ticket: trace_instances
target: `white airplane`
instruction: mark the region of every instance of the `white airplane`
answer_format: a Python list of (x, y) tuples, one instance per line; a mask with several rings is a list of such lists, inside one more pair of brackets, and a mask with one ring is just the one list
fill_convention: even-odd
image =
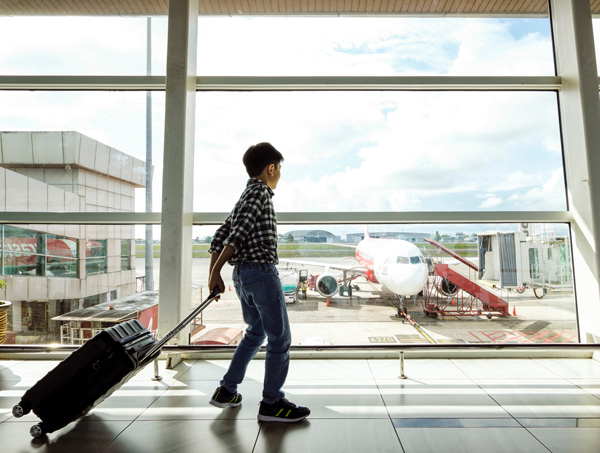
[[(281, 263), (299, 264), (324, 267), (325, 271), (319, 275), (316, 281), (316, 289), (322, 296), (331, 297), (339, 291), (341, 296), (345, 294), (352, 295), (352, 280), (361, 276), (374, 283), (379, 283), (403, 299), (407, 296), (415, 296), (422, 291), (427, 282), (429, 273), (428, 265), (419, 248), (413, 244), (404, 240), (382, 239), (371, 238), (365, 229), (365, 238), (356, 245), (356, 258), (358, 265), (342, 265), (291, 259), (280, 259)], [(336, 276), (332, 271), (338, 271)]]

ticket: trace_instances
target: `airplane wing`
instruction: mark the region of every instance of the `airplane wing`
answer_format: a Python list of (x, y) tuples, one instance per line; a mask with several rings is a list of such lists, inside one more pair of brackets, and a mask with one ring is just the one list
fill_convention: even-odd
[(347, 248), (356, 249), (356, 245), (345, 244), (337, 243), (329, 243), (328, 245), (336, 246), (338, 247)]
[(337, 264), (322, 262), (303, 260), (280, 258), (279, 261), (280, 265), (283, 264), (289, 264), (309, 266), (321, 267), (325, 268), (326, 271), (331, 270), (345, 271), (358, 276), (362, 276), (366, 277), (368, 269), (358, 264), (349, 265)]

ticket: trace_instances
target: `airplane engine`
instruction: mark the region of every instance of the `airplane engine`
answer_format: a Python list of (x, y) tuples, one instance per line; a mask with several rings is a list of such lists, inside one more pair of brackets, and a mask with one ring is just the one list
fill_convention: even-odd
[(338, 280), (333, 274), (325, 273), (319, 275), (316, 284), (316, 289), (322, 296), (327, 297), (333, 296), (337, 293), (339, 285)]
[(438, 292), (447, 297), (450, 297), (456, 295), (460, 288), (456, 285), (445, 278), (437, 277), (436, 280), (436, 288)]

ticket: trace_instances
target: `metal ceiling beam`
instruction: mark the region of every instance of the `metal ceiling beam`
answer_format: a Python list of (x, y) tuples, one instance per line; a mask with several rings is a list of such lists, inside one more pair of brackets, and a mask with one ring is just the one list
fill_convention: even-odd
[[(568, 211), (538, 211), (534, 212), (522, 211), (448, 211), (427, 212), (278, 212), (278, 224), (388, 224), (461, 223), (564, 223), (573, 221), (573, 214)], [(161, 225), (161, 213), (72, 212), (64, 213), (40, 212), (0, 212), (0, 223), (9, 224), (70, 224), (93, 225)], [(196, 225), (220, 225), (230, 213), (224, 212), (194, 212), (192, 222)]]
[[(196, 91), (390, 91), (487, 91), (491, 90), (502, 91), (559, 91), (562, 83), (561, 77), (547, 76), (428, 76), (423, 77), (411, 76), (290, 76), (286, 77), (238, 76), (197, 76)], [(0, 90), (72, 91), (164, 91), (166, 78), (161, 76), (0, 76)]]

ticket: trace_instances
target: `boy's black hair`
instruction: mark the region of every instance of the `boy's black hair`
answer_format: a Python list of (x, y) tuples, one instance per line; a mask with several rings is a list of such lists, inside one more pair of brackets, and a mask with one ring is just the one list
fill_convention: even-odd
[(243, 157), (243, 162), (250, 177), (254, 177), (259, 176), (268, 165), (273, 164), (277, 164), (283, 161), (284, 159), (282, 155), (274, 146), (267, 142), (262, 142), (248, 148)]

